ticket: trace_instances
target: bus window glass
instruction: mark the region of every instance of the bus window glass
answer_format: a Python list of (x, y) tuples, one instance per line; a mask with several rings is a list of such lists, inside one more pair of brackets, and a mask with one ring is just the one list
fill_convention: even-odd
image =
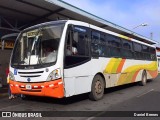
[(156, 54), (156, 49), (155, 48), (151, 48), (150, 46), (150, 59), (152, 60), (156, 60), (157, 59)]
[(121, 42), (120, 38), (116, 37), (117, 36), (109, 35), (108, 33), (107, 38), (108, 44), (110, 48), (110, 55), (113, 57), (120, 57), (121, 55)]
[(123, 48), (127, 49), (132, 50), (132, 42), (125, 40), (123, 40)]
[(134, 43), (134, 50), (138, 52), (142, 52), (142, 46), (140, 44), (136, 43)]
[(112, 35), (107, 35), (107, 39), (109, 44), (115, 47), (121, 47), (121, 42), (120, 38), (117, 37)]
[(104, 57), (108, 57), (109, 56), (110, 48), (106, 45), (108, 45), (108, 42), (105, 35), (104, 34), (100, 34), (100, 39), (99, 46), (100, 52), (99, 56)]
[(142, 45), (141, 45), (138, 43), (134, 43), (134, 44), (135, 58), (138, 59), (144, 59), (144, 57), (142, 51)]
[(67, 35), (66, 39), (66, 43), (67, 42), (65, 53), (66, 51), (65, 55), (66, 53), (65, 62), (65, 67), (68, 67), (83, 63), (85, 61), (89, 59), (89, 46), (88, 33), (86, 28), (84, 27), (79, 26), (75, 26), (71, 28), (69, 26)]
[(150, 52), (151, 54), (155, 54), (156, 52), (155, 48), (151, 48), (150, 46)]
[(99, 56), (100, 55), (102, 51), (101, 52), (101, 47), (99, 46), (100, 42), (100, 33), (95, 31), (92, 31), (92, 37), (91, 35), (92, 40), (91, 45), (91, 51), (93, 56)]
[(142, 52), (150, 53), (149, 52), (149, 47), (144, 45), (142, 45)]

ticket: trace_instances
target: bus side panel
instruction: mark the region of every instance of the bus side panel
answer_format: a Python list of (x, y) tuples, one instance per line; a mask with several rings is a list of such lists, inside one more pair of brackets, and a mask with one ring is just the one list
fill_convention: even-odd
[(65, 84), (64, 82), (65, 86), (65, 97), (67, 97), (75, 95), (75, 78), (73, 77), (64, 77), (64, 80)]
[(111, 58), (108, 63), (107, 65), (106, 63), (106, 69), (105, 67), (104, 73), (106, 81), (109, 81), (110, 85), (111, 86), (106, 86), (106, 88), (125, 84), (141, 81), (142, 78), (142, 74), (145, 69), (147, 72), (147, 79), (155, 78), (157, 75), (157, 66), (155, 61), (147, 61), (137, 60), (133, 60), (118, 58)]
[(91, 67), (91, 63), (90, 61), (83, 64), (79, 65), (78, 65), (74, 67), (69, 67), (71, 68), (64, 69), (64, 76), (65, 88), (66, 94), (65, 96), (67, 97), (80, 94), (88, 92), (91, 90), (91, 85), (93, 76), (92, 78), (91, 75), (91, 70), (90, 72)]
[(82, 65), (64, 70), (64, 79), (65, 83), (66, 97), (70, 96), (84, 93), (92, 91), (91, 90), (92, 80), (97, 73), (103, 73), (106, 83), (106, 88), (112, 87), (125, 84), (141, 81), (143, 71), (146, 70), (147, 72), (147, 77), (148, 79), (153, 78), (157, 76), (157, 68), (156, 64), (158, 64), (154, 61), (149, 61), (135, 60), (131, 60), (127, 59), (125, 60), (121, 58), (109, 58), (105, 59), (103, 58), (99, 58), (97, 59), (93, 59), (90, 61)]
[(78, 94), (89, 92), (91, 91), (91, 87), (93, 78), (93, 76), (86, 76), (88, 77), (84, 76), (80, 77), (82, 76), (78, 77), (76, 77), (75, 88), (76, 92), (75, 90), (75, 93)]
[(152, 79), (156, 78), (158, 74), (158, 70), (154, 70), (156, 71), (147, 71), (147, 79)]
[[(91, 91), (91, 87), (93, 79), (96, 74), (100, 72), (101, 73), (103, 73), (103, 71), (105, 67), (106, 63), (108, 63), (108, 59), (104, 58), (103, 59), (99, 58), (100, 59), (92, 59), (88, 62), (84, 63), (84, 64), (73, 67), (72, 68), (64, 69), (64, 79), (65, 85), (66, 97), (74, 95), (76, 95), (89, 92)], [(108, 82), (107, 83), (108, 85)]]
[(123, 75), (121, 75), (117, 83), (117, 85), (120, 85), (129, 83), (141, 81), (142, 77), (142, 74), (144, 70), (147, 72), (147, 79), (151, 79), (156, 77), (157, 75), (157, 65), (156, 61), (150, 61), (134, 60), (126, 60), (126, 62), (122, 71), (122, 73), (127, 73), (127, 77), (123, 77)]
[(157, 57), (158, 67), (158, 71), (160, 74), (160, 57)]
[(91, 76), (87, 77), (83, 76), (85, 77), (74, 77), (64, 78), (65, 80), (64, 79), (65, 83), (65, 92), (66, 90), (65, 96), (67, 97), (80, 94), (90, 92), (91, 90), (91, 86), (93, 77)]

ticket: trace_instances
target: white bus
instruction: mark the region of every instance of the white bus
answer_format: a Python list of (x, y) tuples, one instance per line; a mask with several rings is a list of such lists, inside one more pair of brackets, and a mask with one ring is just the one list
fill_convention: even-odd
[(75, 95), (85, 93), (89, 93), (89, 97), (93, 100), (98, 100), (102, 98), (104, 93), (104, 88), (107, 88), (126, 84), (136, 82), (140, 82), (141, 85), (145, 85), (147, 80), (148, 79), (152, 79), (156, 77), (158, 73), (157, 70), (157, 64), (155, 47), (146, 43), (103, 29), (90, 24), (78, 21), (70, 20), (63, 20), (57, 21), (49, 22), (33, 26), (26, 29), (21, 32), (16, 41), (14, 49), (11, 57), (9, 78), (12, 93), (19, 94), (38, 96), (47, 96), (57, 98), (69, 97)]

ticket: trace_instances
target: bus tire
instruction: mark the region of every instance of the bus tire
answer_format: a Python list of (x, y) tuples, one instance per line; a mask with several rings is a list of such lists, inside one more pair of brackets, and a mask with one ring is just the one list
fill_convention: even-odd
[(96, 101), (102, 99), (102, 98), (104, 94), (104, 80), (100, 75), (96, 75), (93, 80), (92, 82), (91, 91), (89, 95), (89, 98), (94, 101)]
[(142, 76), (142, 78), (140, 82), (139, 83), (140, 86), (145, 86), (147, 82), (147, 75), (146, 71), (143, 71)]

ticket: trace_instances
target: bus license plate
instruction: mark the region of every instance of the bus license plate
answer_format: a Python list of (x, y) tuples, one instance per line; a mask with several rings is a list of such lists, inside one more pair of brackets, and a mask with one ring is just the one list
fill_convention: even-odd
[(32, 88), (32, 86), (30, 85), (26, 85), (26, 89), (29, 90), (33, 89)]

